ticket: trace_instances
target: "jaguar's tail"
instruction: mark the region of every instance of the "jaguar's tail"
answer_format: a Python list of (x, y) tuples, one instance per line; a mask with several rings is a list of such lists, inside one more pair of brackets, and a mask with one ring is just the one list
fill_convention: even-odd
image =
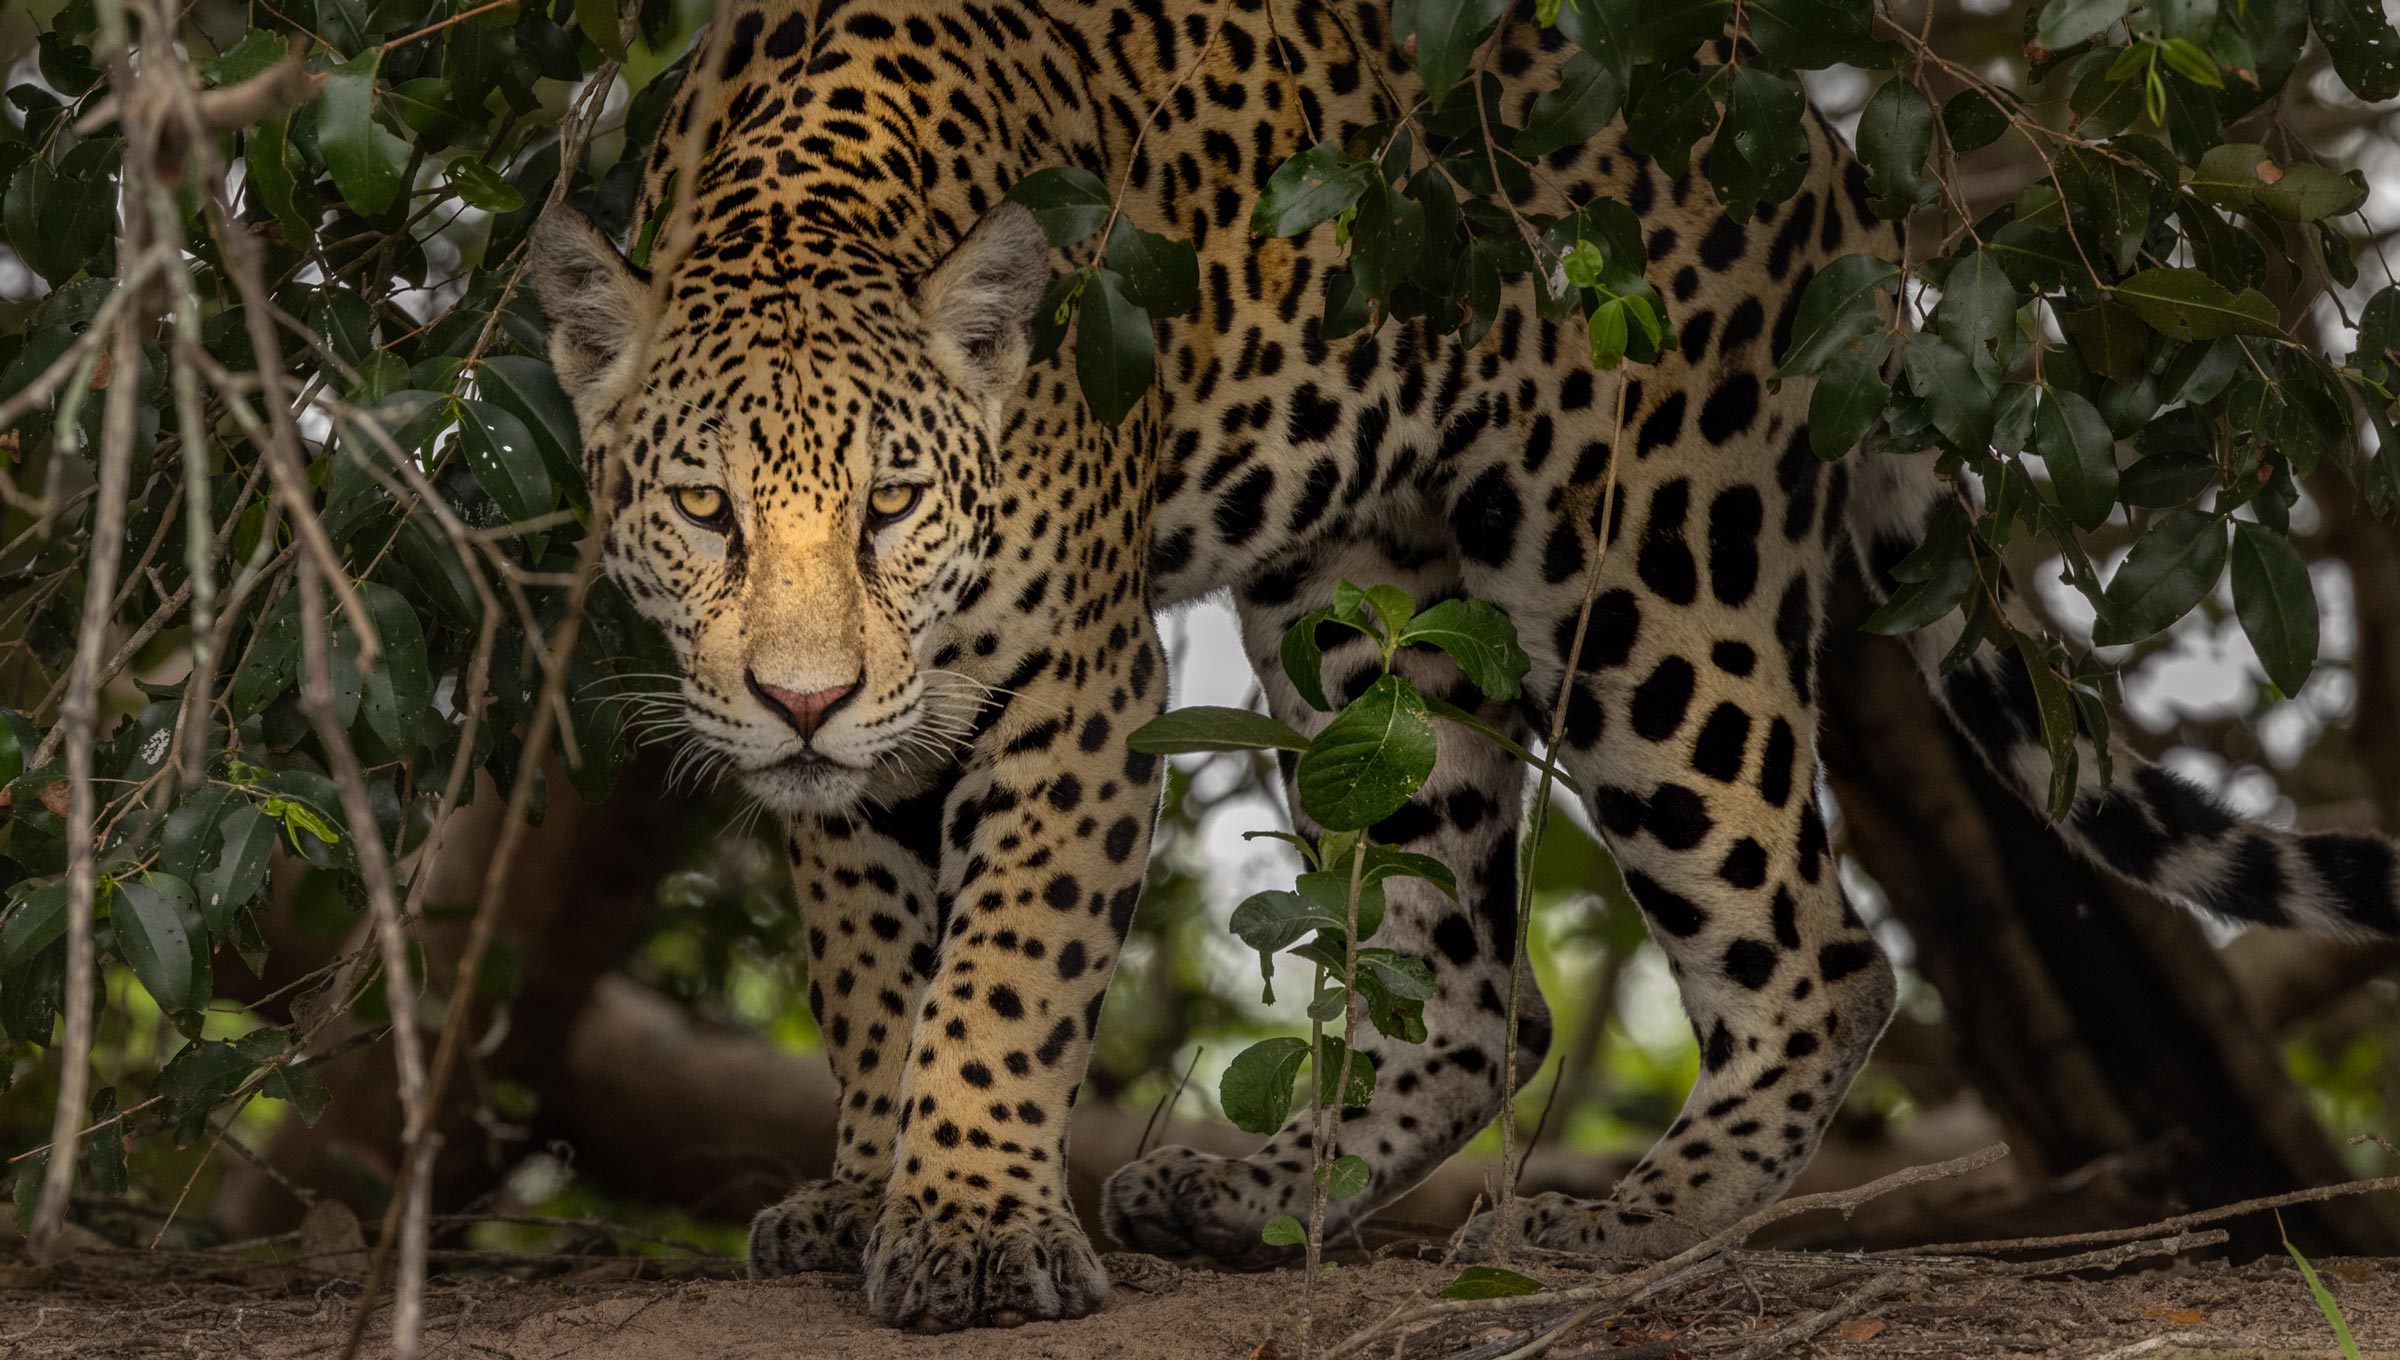
[[(2334, 832), (2298, 833), (2242, 820), (2197, 786), (2147, 761), (2118, 741), (2110, 749), (2111, 780), (2103, 785), (2090, 734), (2078, 735), (2077, 789), (2070, 814), (2054, 824), (2071, 848), (2097, 865), (2149, 890), (2223, 917), (2338, 936), (2400, 936), (2400, 846), (2378, 835)], [(2039, 812), (2048, 806), (2052, 767), (2027, 666), (2016, 650), (1986, 644), (1945, 675), (1939, 667), (1961, 636), (1964, 622), (1954, 613), (1905, 637), (1940, 704), (2003, 780)], [(1949, 490), (1933, 472), (1931, 458), (1853, 458), (1851, 536), (1870, 590), (1881, 600), (1899, 587), (1890, 571), (1922, 543)]]

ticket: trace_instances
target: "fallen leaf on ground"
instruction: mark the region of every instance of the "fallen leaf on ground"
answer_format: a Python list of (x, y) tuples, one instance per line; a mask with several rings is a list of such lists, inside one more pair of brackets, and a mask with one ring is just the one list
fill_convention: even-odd
[(2203, 1309), (2179, 1308), (2164, 1303), (2153, 1303), (2140, 1306), (2136, 1311), (2142, 1318), (2182, 1325), (2193, 1325), (2201, 1323), (2205, 1316)]
[(1841, 1325), (1836, 1334), (1842, 1341), (1861, 1342), (1872, 1340), (1887, 1329), (1889, 1323), (1879, 1318), (1863, 1318), (1850, 1321)]

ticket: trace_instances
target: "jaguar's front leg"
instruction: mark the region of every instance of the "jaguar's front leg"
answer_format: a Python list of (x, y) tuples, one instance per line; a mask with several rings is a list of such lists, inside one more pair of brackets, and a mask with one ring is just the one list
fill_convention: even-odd
[(809, 1000), (841, 1094), (832, 1176), (802, 1184), (781, 1202), (754, 1217), (749, 1238), (749, 1270), (758, 1279), (805, 1271), (857, 1272), (894, 1163), (903, 1073), (917, 1007), (934, 962), (941, 792), (848, 816), (802, 816), (787, 826), (788, 846), (808, 948)]
[(1101, 1303), (1109, 1282), (1069, 1203), (1065, 1174), (1068, 1115), (1085, 1070), (1095, 1023), (1140, 891), (1162, 762), (1127, 750), (1124, 737), (1159, 709), (1165, 687), (1155, 635), (1144, 618), (1080, 654), (1103, 658), (1062, 679), (1051, 676), (1020, 686), (979, 747), (944, 816), (943, 921), (936, 972), (922, 1002), (904, 1077), (898, 1162), (868, 1245), (867, 1283), (870, 1312), (885, 1324), (928, 1331), (1084, 1315)]

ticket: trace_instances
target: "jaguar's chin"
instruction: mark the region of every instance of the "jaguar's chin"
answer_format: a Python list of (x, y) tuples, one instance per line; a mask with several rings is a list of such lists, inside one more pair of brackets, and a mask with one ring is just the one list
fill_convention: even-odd
[(871, 795), (870, 772), (814, 753), (804, 753), (768, 766), (742, 772), (741, 779), (745, 789), (771, 810), (783, 814), (850, 812)]

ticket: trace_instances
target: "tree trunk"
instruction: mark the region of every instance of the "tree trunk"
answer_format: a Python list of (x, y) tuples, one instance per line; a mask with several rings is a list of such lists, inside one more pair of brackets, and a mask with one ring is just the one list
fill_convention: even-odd
[[(1902, 646), (1857, 631), (1869, 608), (1855, 574), (1846, 572), (1831, 609), (1821, 743), (1851, 851), (1884, 891), (1915, 946), (1914, 966), (1941, 994), (1963, 1066), (2039, 1174), (2085, 1173), (2085, 1199), (2097, 1227), (2346, 1179), (2343, 1165), (2194, 919), (2179, 908), (2121, 886), (2072, 856), (2039, 818), (2003, 789), (1941, 715)], [(2283, 1212), (2294, 1239), (2322, 1250), (2385, 1254), (2400, 1246), (2392, 1219), (2368, 1200), (2347, 1198)], [(2243, 1257), (2279, 1250), (2274, 1220), (2262, 1217), (2227, 1224)]]

